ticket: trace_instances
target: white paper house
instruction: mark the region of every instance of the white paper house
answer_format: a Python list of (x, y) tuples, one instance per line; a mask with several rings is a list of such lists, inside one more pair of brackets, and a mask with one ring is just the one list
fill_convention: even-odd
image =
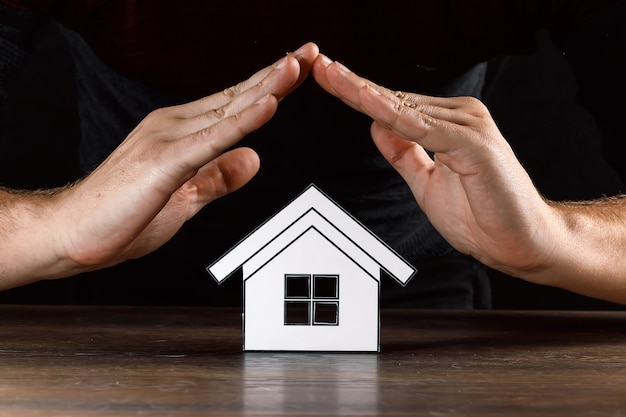
[(404, 286), (413, 275), (415, 269), (370, 231), (312, 184), (289, 204), (251, 233), (207, 269), (219, 284), (242, 266), (244, 283), (243, 348), (247, 351), (380, 351), (380, 332), (379, 303), (381, 274), (383, 270)]

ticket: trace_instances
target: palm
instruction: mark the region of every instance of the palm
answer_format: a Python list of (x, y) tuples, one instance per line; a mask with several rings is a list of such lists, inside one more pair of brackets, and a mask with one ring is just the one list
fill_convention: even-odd
[[(533, 252), (536, 245), (531, 241), (536, 234), (537, 225), (533, 224), (526, 214), (531, 211), (526, 205), (541, 200), (524, 172), (506, 170), (506, 175), (490, 165), (488, 156), (484, 161), (467, 156), (460, 158), (461, 164), (444, 154), (435, 154), (434, 161), (418, 143), (405, 139), (375, 123), (372, 130), (373, 137), (382, 154), (386, 156), (407, 182), (420, 206), (440, 233), (459, 251), (469, 254), (490, 265), (514, 265), (518, 267), (529, 267), (539, 254)], [(493, 197), (504, 195), (512, 197), (507, 201)], [(497, 152), (504, 154), (509, 152), (505, 147)], [(518, 180), (511, 183), (511, 177)]]

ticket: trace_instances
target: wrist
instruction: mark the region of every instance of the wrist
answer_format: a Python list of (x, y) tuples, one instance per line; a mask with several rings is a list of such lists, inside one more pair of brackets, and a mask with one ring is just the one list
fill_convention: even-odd
[(585, 202), (548, 202), (554, 215), (546, 230), (548, 253), (540, 267), (533, 271), (527, 271), (517, 276), (535, 283), (557, 287), (588, 296), (618, 302), (624, 302), (626, 298), (626, 281), (623, 276), (626, 264), (622, 251), (626, 244), (626, 226), (623, 221), (626, 212), (623, 198), (610, 198)]
[(64, 277), (80, 272), (79, 266), (75, 264), (66, 256), (61, 243), (63, 239), (63, 233), (67, 232), (58, 217), (60, 211), (55, 209), (63, 189), (59, 189), (40, 191), (19, 191), (2, 189), (0, 193), (0, 213), (2, 217), (0, 221), (0, 231), (2, 238), (0, 245), (0, 251), (3, 255), (0, 261), (0, 289), (6, 289), (45, 279), (51, 279)]

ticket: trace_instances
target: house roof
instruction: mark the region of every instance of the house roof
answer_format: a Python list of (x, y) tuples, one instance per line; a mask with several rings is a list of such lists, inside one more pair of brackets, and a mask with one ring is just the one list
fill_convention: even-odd
[(354, 261), (364, 266), (376, 264), (404, 286), (417, 270), (368, 229), (312, 184), (308, 188), (286, 206), (247, 236), (214, 263), (206, 268), (219, 284), (245, 263), (254, 258), (254, 269), (261, 268), (264, 262), (280, 251), (308, 230), (313, 228), (330, 240)]

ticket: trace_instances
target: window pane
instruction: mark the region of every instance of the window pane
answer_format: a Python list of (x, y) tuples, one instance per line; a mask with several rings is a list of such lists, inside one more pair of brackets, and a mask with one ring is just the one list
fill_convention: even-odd
[(338, 325), (338, 302), (314, 302), (314, 324), (323, 325)]
[(314, 298), (338, 298), (338, 275), (314, 275)]
[(285, 301), (285, 325), (310, 325), (310, 302), (302, 301)]
[(311, 298), (310, 283), (310, 275), (285, 275), (285, 298)]

